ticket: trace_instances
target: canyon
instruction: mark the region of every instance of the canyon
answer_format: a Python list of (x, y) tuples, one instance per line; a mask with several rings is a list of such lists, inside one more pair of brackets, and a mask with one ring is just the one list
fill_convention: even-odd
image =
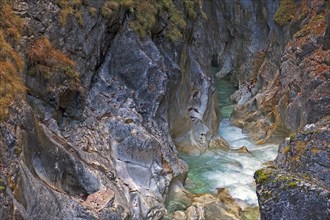
[[(190, 181), (188, 170), (193, 167), (191, 158), (202, 158), (211, 151), (229, 149), (231, 144), (219, 130), (219, 126), (234, 126), (257, 145), (280, 143), (276, 159), (263, 165), (254, 175), (261, 219), (326, 219), (330, 212), (329, 192), (330, 168), (329, 156), (330, 130), (330, 4), (324, 0), (263, 0), (147, 1), (88, 1), (0, 0), (0, 173), (0, 217), (4, 219), (257, 219), (255, 208), (248, 207), (244, 210), (228, 189), (220, 188), (215, 192), (193, 193), (187, 189)], [(225, 98), (217, 94), (216, 77), (226, 79), (236, 90), (230, 99), (236, 104), (229, 115), (219, 109), (219, 102)], [(11, 65), (15, 65), (18, 71), (12, 71)], [(173, 202), (179, 199), (183, 201), (179, 204)], [(225, 159), (220, 155), (217, 162)], [(228, 121), (221, 120), (230, 116)], [(188, 162), (183, 155), (188, 155)]]

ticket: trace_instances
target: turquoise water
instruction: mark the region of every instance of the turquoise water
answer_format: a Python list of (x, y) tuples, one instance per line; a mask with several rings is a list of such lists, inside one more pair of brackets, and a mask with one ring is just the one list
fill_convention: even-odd
[[(216, 151), (209, 151), (199, 156), (191, 156), (181, 155), (181, 158), (185, 160), (189, 166), (188, 178), (186, 182), (186, 188), (194, 193), (212, 193), (216, 192), (217, 188), (228, 188), (232, 197), (244, 204), (251, 206), (257, 206), (258, 204), (255, 188), (255, 184), (253, 176), (255, 171), (263, 167), (265, 162), (275, 159), (277, 155), (278, 145), (274, 144), (257, 145), (251, 141), (243, 131), (237, 127), (231, 126), (229, 119), (231, 112), (234, 107), (233, 103), (229, 100), (230, 95), (235, 91), (234, 87), (224, 80), (218, 80), (216, 83), (219, 101), (220, 109), (223, 118), (220, 124), (219, 134), (230, 144), (230, 151), (224, 151), (220, 150)], [(234, 150), (243, 146), (247, 147), (250, 153), (239, 153)]]
[(235, 105), (234, 104), (230, 99), (230, 96), (235, 92), (236, 88), (230, 83), (228, 83), (228, 81), (221, 79), (216, 79), (216, 85), (217, 95), (218, 99), (219, 107), (221, 118), (229, 118), (233, 110)]

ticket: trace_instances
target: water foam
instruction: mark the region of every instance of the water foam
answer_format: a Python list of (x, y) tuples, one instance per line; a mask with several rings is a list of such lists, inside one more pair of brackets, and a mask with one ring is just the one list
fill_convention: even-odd
[[(247, 135), (243, 133), (241, 129), (230, 125), (228, 120), (223, 120), (220, 129), (219, 133), (231, 146), (232, 151), (226, 151), (208, 152), (198, 157), (189, 157), (183, 158), (188, 162), (190, 169), (188, 176), (193, 184), (186, 186), (191, 190), (196, 193), (216, 192), (218, 188), (227, 188), (229, 191), (232, 197), (251, 206), (257, 206), (258, 204), (257, 196), (255, 190), (255, 182), (253, 176), (255, 171), (263, 167), (265, 162), (276, 159), (278, 147), (274, 144), (256, 145), (248, 139)], [(233, 151), (243, 146), (246, 146), (251, 153), (240, 153)], [(197, 187), (203, 187), (198, 189)]]

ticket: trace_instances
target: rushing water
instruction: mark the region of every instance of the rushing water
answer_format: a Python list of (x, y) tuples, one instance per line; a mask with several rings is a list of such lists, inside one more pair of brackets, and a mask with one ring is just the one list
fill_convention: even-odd
[[(251, 206), (257, 206), (258, 204), (255, 188), (255, 184), (253, 176), (255, 171), (263, 167), (265, 162), (275, 159), (277, 155), (278, 145), (274, 144), (257, 145), (250, 140), (242, 131), (242, 129), (230, 125), (229, 118), (234, 107), (233, 103), (229, 100), (230, 95), (236, 90), (229, 82), (222, 80), (217, 80), (217, 88), (219, 100), (219, 104), (222, 120), (220, 125), (219, 134), (230, 144), (231, 150), (227, 151), (218, 150), (213, 152), (209, 151), (199, 156), (190, 156), (180, 155), (189, 165), (188, 179), (185, 186), (193, 193), (209, 193), (216, 192), (216, 188), (228, 188), (231, 196), (243, 204)], [(239, 153), (234, 150), (243, 146), (247, 147), (250, 153)]]

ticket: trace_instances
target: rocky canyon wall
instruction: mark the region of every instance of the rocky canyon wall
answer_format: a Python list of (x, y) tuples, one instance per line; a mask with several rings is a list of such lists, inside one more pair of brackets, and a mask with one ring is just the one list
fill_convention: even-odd
[[(271, 133), (276, 132), (282, 127), (292, 132), (280, 146), (279, 154), (275, 161), (275, 165), (259, 171), (255, 175), (262, 219), (276, 219), (280, 218), (295, 219), (323, 219), (329, 217), (329, 181), (330, 176), (329, 167), (329, 131), (330, 95), (329, 90), (330, 86), (329, 81), (330, 66), (329, 59), (330, 52), (327, 46), (330, 41), (328, 32), (329, 26), (329, 1), (299, 1), (294, 4), (292, 20), (284, 25), (283, 30), (288, 29), (292, 36), (286, 45), (282, 56), (278, 76), (277, 85), (269, 87), (270, 90), (261, 94), (266, 95), (275, 90), (274, 96), (277, 104), (275, 111), (279, 115), (274, 118)], [(256, 105), (261, 102), (256, 98)]]
[[(283, 137), (291, 132), (304, 131), (286, 140), (281, 146), (274, 166), (256, 174), (261, 215), (263, 219), (276, 219), (284, 208), (283, 204), (289, 204), (286, 217), (292, 217), (289, 210), (302, 210), (315, 209), (310, 204), (319, 199), (320, 212), (330, 206), (326, 200), (329, 175), (327, 159), (329, 138), (329, 46), (330, 38), (328, 1), (246, 0), (204, 1), (203, 8), (206, 18), (196, 4), (197, 17), (187, 17), (182, 39), (175, 41), (167, 40), (166, 32), (171, 24), (167, 13), (161, 15), (153, 30), (142, 38), (130, 26), (133, 10), (111, 5), (104, 11), (104, 0), (82, 1), (77, 5), (70, 6), (64, 1), (16, 0), (13, 5), (15, 13), (24, 21), (21, 41), (13, 46), (21, 55), (25, 63), (21, 75), (26, 86), (26, 94), (9, 108), (9, 115), (0, 125), (1, 171), (0, 194), (0, 215), (7, 219), (50, 219), (50, 215), (62, 219), (160, 219), (166, 212), (165, 204), (171, 184), (184, 181), (188, 168), (186, 164), (178, 158), (178, 151), (197, 155), (208, 149), (210, 140), (218, 139), (219, 117), (210, 66), (218, 68), (217, 76), (229, 78), (239, 89), (232, 97), (238, 104), (231, 118), (232, 123), (241, 127), (260, 143), (271, 141), (278, 136)], [(182, 1), (176, 1), (178, 9), (185, 11)], [(1, 28), (9, 26), (0, 22)], [(8, 1), (1, 0), (2, 6)]]
[(279, 153), (274, 165), (256, 173), (257, 190), (262, 219), (307, 219), (311, 218), (322, 219), (329, 215), (329, 202), (327, 198), (329, 194), (329, 165), (328, 161), (329, 153), (329, 134), (330, 92), (329, 75), (330, 71), (329, 58), (329, 2), (320, 0), (304, 1), (284, 1), (277, 1), (218, 1), (212, 9), (217, 16), (211, 21), (217, 21), (221, 34), (217, 34), (213, 41), (220, 39), (218, 51), (213, 54), (213, 64), (218, 66), (219, 71), (217, 75), (221, 77), (227, 77), (237, 84), (238, 90), (231, 98), (238, 103), (231, 117), (231, 122), (235, 125), (241, 127), (258, 143), (272, 142), (287, 137), (285, 142), (280, 145)]
[[(285, 24), (274, 23), (271, 29), (267, 47), (253, 55), (251, 69), (255, 77), (250, 77), (248, 81), (241, 83), (239, 91), (232, 97), (239, 104), (235, 110), (232, 117), (232, 122), (241, 127), (253, 137), (257, 141), (261, 143), (272, 140), (275, 136), (284, 136), (302, 129), (307, 124), (315, 123), (329, 114), (329, 103), (327, 90), (328, 84), (327, 76), (329, 69), (329, 65), (327, 64), (328, 50), (324, 48), (328, 41), (328, 37), (324, 34), (326, 26), (326, 18), (328, 13), (327, 2), (323, 1), (298, 1), (295, 3), (291, 1), (282, 1), (292, 3), (282, 3), (273, 18), (276, 22), (276, 18), (288, 16)], [(319, 99), (316, 96), (324, 98)]]
[(329, 215), (329, 203), (327, 197), (329, 193), (329, 163), (327, 159), (329, 155), (329, 134), (330, 92), (329, 75), (330, 71), (329, 58), (329, 2), (320, 0), (306, 1), (286, 1), (205, 1), (205, 11), (210, 19), (207, 28), (209, 46), (212, 56), (212, 64), (218, 68), (217, 76), (227, 78), (237, 84), (238, 90), (231, 98), (238, 103), (231, 117), (231, 122), (240, 127), (259, 143), (271, 142), (286, 139), (280, 146), (279, 153), (274, 165), (256, 173), (257, 189), (261, 214), (261, 219), (307, 219), (311, 218), (322, 219)]
[[(104, 1), (83, 2), (79, 4), (53, 1), (16, 1), (13, 5), (15, 13), (20, 16), (25, 24), (22, 33), (22, 41), (15, 47), (22, 54), (25, 64), (22, 76), (27, 88), (27, 95), (9, 109), (10, 114), (1, 124), (0, 129), (2, 197), (0, 215), (6, 219), (159, 219), (166, 213), (165, 204), (169, 186), (173, 180), (183, 181), (187, 172), (187, 165), (177, 157), (177, 150), (188, 148), (188, 152), (201, 152), (207, 149), (209, 141), (216, 135), (219, 123), (212, 80), (207, 71), (210, 63), (209, 54), (199, 57), (200, 48), (194, 38), (199, 39), (197, 29), (193, 29), (193, 22), (206, 22), (198, 11), (198, 18), (188, 20), (187, 30), (182, 39), (176, 42), (169, 41), (163, 34), (169, 21), (165, 19), (154, 27), (164, 31), (146, 35), (143, 39), (130, 28), (129, 22), (132, 18), (130, 11), (120, 8), (116, 5), (110, 5), (111, 13), (104, 16)], [(180, 2), (178, 8), (184, 9)]]

